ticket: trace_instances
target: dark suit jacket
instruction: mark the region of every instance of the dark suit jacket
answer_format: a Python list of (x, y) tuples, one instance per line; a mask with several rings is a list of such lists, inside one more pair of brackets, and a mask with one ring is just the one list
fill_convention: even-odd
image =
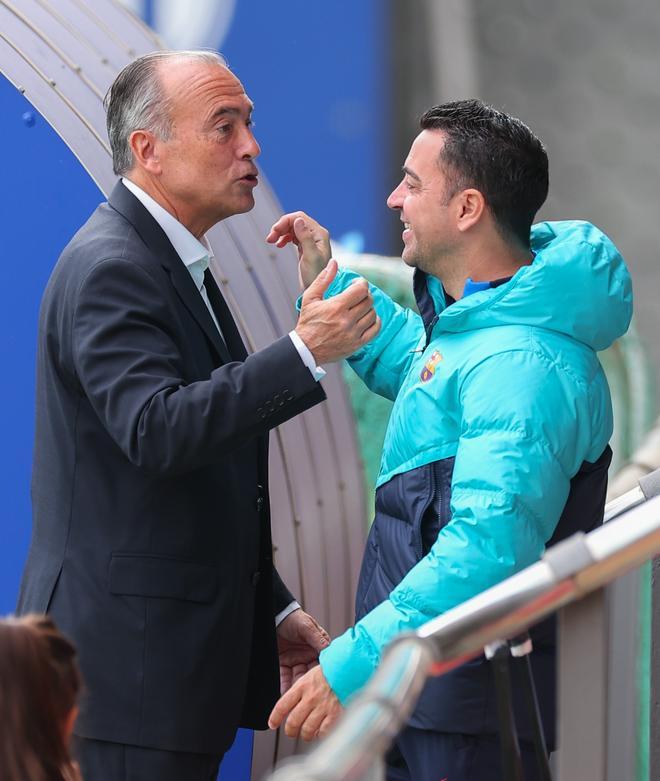
[(207, 289), (229, 349), (230, 356), (192, 279), (158, 224), (124, 186), (119, 183), (64, 250), (51, 276), (41, 305), (36, 388), (36, 435), (32, 485), (33, 533), (19, 598), (18, 612), (47, 611), (77, 645), (87, 693), (75, 732), (86, 737), (180, 751), (220, 753), (229, 746), (238, 725), (262, 728), (279, 692), (274, 615), (292, 599), (272, 566), (267, 474), (267, 431), (325, 398), (287, 336), (249, 357), (218, 289), (207, 274)]

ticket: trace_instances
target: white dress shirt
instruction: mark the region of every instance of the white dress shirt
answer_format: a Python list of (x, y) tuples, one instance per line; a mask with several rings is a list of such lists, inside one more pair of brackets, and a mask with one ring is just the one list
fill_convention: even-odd
[[(160, 226), (191, 275), (221, 335), (222, 333), (208, 296), (204, 283), (204, 274), (214, 255), (205, 235), (200, 241), (179, 221), (139, 187), (124, 176), (121, 183), (138, 199)], [(302, 360), (317, 381), (323, 378), (327, 372), (317, 365), (312, 354), (297, 333), (293, 329), (289, 335)], [(301, 605), (293, 601), (275, 617), (276, 626)]]

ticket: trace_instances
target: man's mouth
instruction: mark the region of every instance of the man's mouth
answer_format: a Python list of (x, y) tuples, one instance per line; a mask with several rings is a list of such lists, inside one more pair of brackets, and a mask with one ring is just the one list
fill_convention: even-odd
[(402, 233), (402, 237), (404, 241), (412, 235), (412, 230), (410, 224), (410, 223), (403, 221), (404, 229)]
[(258, 184), (258, 178), (257, 174), (249, 173), (239, 179), (239, 181), (244, 182), (253, 186)]

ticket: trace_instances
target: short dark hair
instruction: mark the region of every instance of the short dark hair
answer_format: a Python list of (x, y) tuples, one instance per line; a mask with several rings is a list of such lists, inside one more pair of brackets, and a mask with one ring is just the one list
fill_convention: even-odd
[(473, 187), (482, 193), (500, 231), (508, 240), (514, 238), (528, 249), (532, 221), (547, 197), (548, 189), (548, 158), (543, 144), (522, 121), (497, 110), (477, 99), (468, 99), (441, 104), (428, 109), (419, 120), (422, 129), (441, 130), (447, 135), (439, 161), (449, 181), (448, 198), (466, 188)]

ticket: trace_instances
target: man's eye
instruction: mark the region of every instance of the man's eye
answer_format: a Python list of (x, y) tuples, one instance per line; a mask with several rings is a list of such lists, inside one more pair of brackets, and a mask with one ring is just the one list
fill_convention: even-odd
[(231, 124), (226, 124), (218, 126), (217, 131), (219, 134), (224, 135), (228, 134), (231, 130)]

